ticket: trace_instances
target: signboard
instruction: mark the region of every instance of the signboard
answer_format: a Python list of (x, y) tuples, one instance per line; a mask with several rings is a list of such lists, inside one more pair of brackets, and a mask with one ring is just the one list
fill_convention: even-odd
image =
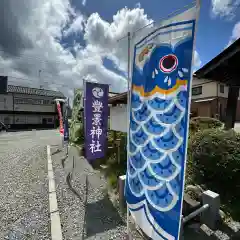
[(192, 77), (192, 62), (196, 14), (198, 14), (195, 7), (170, 19), (165, 20), (160, 26), (135, 45), (134, 55), (130, 110), (130, 123), (128, 135), (128, 161), (125, 192), (128, 208), (136, 223), (151, 239), (164, 240), (175, 240), (179, 238), (184, 187), (184, 183), (189, 119), (190, 93)]
[(63, 119), (61, 110), (61, 106), (59, 101), (56, 101), (58, 113), (59, 119), (59, 130), (61, 135), (63, 135), (64, 130), (63, 125)]
[(106, 150), (107, 135), (108, 119), (108, 97), (109, 87), (108, 85), (88, 82), (85, 82), (85, 94), (84, 113), (85, 119), (84, 123), (85, 131), (85, 156), (89, 162), (95, 159), (104, 157)]

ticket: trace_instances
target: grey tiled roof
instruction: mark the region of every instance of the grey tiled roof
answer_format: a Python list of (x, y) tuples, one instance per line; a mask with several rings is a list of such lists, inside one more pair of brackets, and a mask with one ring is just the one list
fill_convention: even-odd
[(64, 94), (59, 91), (55, 91), (51, 90), (41, 89), (25, 87), (20, 86), (8, 85), (7, 92), (14, 93), (26, 94), (31, 95), (36, 95), (43, 96), (54, 97), (65, 98)]

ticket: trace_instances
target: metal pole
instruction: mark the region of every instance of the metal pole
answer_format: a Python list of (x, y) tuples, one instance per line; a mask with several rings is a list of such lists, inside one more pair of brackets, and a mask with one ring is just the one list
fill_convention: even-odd
[(129, 221), (130, 213), (128, 205), (127, 206), (127, 234), (128, 240), (131, 240), (131, 236), (130, 231)]
[(82, 114), (83, 112), (82, 116), (83, 115), (82, 123), (84, 134), (84, 143), (83, 147), (84, 151), (83, 150), (84, 154), (83, 154), (85, 158), (85, 139), (86, 135), (85, 122), (86, 118), (85, 105), (85, 96), (86, 98), (85, 94), (86, 86), (85, 88), (86, 82), (85, 78), (84, 80), (83, 78), (83, 90), (82, 94), (83, 104), (83, 109)]
[(200, 208), (193, 212), (187, 216), (183, 218), (183, 223), (186, 223), (187, 222), (196, 216), (205, 211), (209, 208), (209, 204), (206, 204), (204, 205)]
[[(131, 35), (129, 31), (128, 34), (128, 58), (127, 56), (128, 62), (128, 86), (127, 90), (128, 96), (127, 104), (128, 116), (128, 129), (129, 131), (130, 123), (129, 125), (130, 113), (130, 109), (131, 89), (131, 75), (130, 71), (131, 67), (130, 68), (131, 60)], [(129, 240), (131, 239), (129, 223), (129, 217), (130, 213), (129, 208), (127, 203), (127, 235)], [(127, 149), (129, 150), (129, 142), (127, 145)], [(127, 152), (129, 152), (128, 150)]]
[[(67, 113), (66, 120), (67, 122), (68, 120), (68, 115), (69, 117), (68, 111), (70, 106), (69, 105), (69, 97), (67, 100), (67, 108), (66, 115)], [(66, 154), (68, 157), (69, 151), (68, 153), (69, 141), (68, 139), (67, 144)], [(68, 125), (68, 127), (69, 127), (69, 126)], [(69, 130), (68, 129), (68, 131), (69, 131)]]
[[(188, 105), (188, 109), (191, 109), (191, 104), (192, 90), (193, 70), (194, 58), (194, 54), (196, 43), (196, 35), (197, 25), (200, 13), (200, 0), (197, 0), (196, 3), (196, 17), (194, 33), (193, 40), (193, 45), (192, 58), (191, 71), (189, 88), (189, 94)], [(184, 160), (185, 158), (184, 167), (184, 175), (183, 175), (184, 177), (186, 172), (186, 168), (187, 160), (186, 162), (187, 156), (187, 151), (185, 151), (185, 153)], [(189, 134), (189, 128), (188, 126), (190, 118), (190, 114), (188, 114), (187, 119), (187, 127), (186, 136), (190, 135)], [(180, 210), (181, 214), (183, 210), (183, 198), (182, 196), (181, 203), (181, 212)], [(181, 224), (179, 224), (178, 236), (180, 234), (181, 230)], [(185, 186), (185, 176), (183, 179), (183, 186)], [(188, 138), (187, 136), (185, 144), (188, 145)]]
[(130, 52), (131, 50), (130, 45), (131, 41), (130, 43), (131, 39), (131, 35), (129, 31), (128, 34), (128, 92), (130, 89), (129, 85), (130, 87), (130, 80), (129, 82), (130, 78)]

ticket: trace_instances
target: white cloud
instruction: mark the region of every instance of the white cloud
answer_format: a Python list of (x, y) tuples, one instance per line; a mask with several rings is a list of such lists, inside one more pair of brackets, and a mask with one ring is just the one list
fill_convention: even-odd
[(193, 67), (195, 68), (199, 68), (201, 66), (202, 62), (200, 58), (199, 54), (195, 49), (194, 56), (194, 60)]
[(227, 45), (227, 47), (230, 45), (235, 41), (240, 38), (240, 22), (237, 22), (234, 26), (232, 32), (232, 34)]
[(82, 5), (85, 6), (87, 1), (88, 0), (82, 0)]
[[(128, 31), (133, 32), (142, 27), (152, 22), (152, 19), (148, 18), (143, 9), (137, 8), (131, 10), (124, 8), (117, 13), (113, 18), (113, 22), (109, 23), (101, 18), (98, 13), (92, 14), (87, 21), (84, 35), (85, 39), (90, 46), (94, 46), (96, 52), (104, 53), (104, 55), (108, 54), (108, 58), (111, 59), (119, 70), (126, 71), (127, 67), (127, 38), (118, 41), (122, 36), (126, 36)], [(194, 58), (194, 67), (201, 67), (201, 62), (200, 57), (197, 51), (195, 51)]]
[[(13, 0), (4, 1), (4, 7), (0, 4), (0, 29), (3, 34), (0, 40), (0, 74), (8, 75), (10, 83), (35, 87), (39, 87), (40, 81), (46, 87), (60, 90), (67, 95), (72, 92), (71, 90), (77, 87), (81, 87), (83, 77), (96, 80), (103, 83), (111, 83), (111, 90), (116, 91), (125, 91), (126, 80), (122, 77), (107, 69), (103, 66), (102, 61), (95, 49), (91, 44), (85, 48), (75, 41), (73, 46), (66, 49), (61, 43), (64, 37), (73, 34), (83, 34), (85, 18), (80, 14), (75, 12), (71, 7), (69, 0), (53, 0), (50, 2), (47, 0), (24, 0), (20, 2)], [(76, 53), (76, 57), (72, 54), (71, 50)], [(1, 14), (3, 8), (6, 14)], [(39, 70), (42, 70), (41, 74), (39, 79)], [(14, 33), (14, 38), (10, 33)]]
[(96, 51), (101, 52), (108, 55), (109, 58), (113, 60), (120, 70), (126, 71), (127, 67), (127, 38), (122, 39), (123, 36), (127, 36), (127, 32), (133, 32), (142, 27), (153, 21), (148, 18), (143, 9), (136, 8), (132, 10), (125, 8), (117, 12), (117, 14), (113, 16), (113, 21), (110, 23), (104, 20), (100, 17), (98, 13), (92, 14), (88, 19), (86, 24), (85, 33), (84, 37), (86, 41), (90, 46), (94, 46)]
[[(119, 11), (113, 16), (112, 22), (108, 22), (102, 19), (98, 13), (91, 14), (87, 20), (81, 13), (78, 13), (71, 7), (70, 0), (35, 0), (23, 0), (21, 1), (9, 0), (0, 2), (0, 31), (2, 33), (0, 40), (0, 74), (12, 76), (8, 79), (12, 83), (30, 86), (39, 86), (40, 80), (46, 87), (62, 91), (67, 96), (72, 97), (74, 88), (81, 87), (83, 78), (94, 81), (110, 84), (112, 91), (121, 92), (126, 90), (127, 82), (125, 78), (104, 67), (102, 58), (107, 57), (111, 59), (119, 70), (127, 71), (127, 38), (117, 41), (123, 36), (127, 35), (128, 31), (132, 32), (150, 23), (152, 20), (148, 18), (143, 9), (137, 8), (131, 10), (126, 8)], [(86, 42), (86, 47), (75, 41), (72, 45), (67, 48), (62, 44), (64, 37), (73, 35), (74, 34), (82, 34)], [(41, 70), (40, 79), (39, 78), (39, 70)], [(195, 61), (198, 65), (200, 60)], [(195, 54), (196, 59), (200, 57)]]
[(232, 20), (235, 16), (235, 12), (236, 8), (240, 5), (240, 0), (212, 0), (212, 10), (213, 16), (217, 16), (229, 19), (230, 20)]

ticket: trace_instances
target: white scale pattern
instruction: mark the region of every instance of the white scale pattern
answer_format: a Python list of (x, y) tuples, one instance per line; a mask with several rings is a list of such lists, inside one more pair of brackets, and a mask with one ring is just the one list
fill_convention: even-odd
[[(149, 204), (159, 211), (166, 212), (172, 210), (179, 199), (179, 187), (176, 179), (179, 175), (181, 171), (181, 163), (177, 162), (173, 155), (179, 150), (183, 143), (183, 136), (180, 135), (177, 128), (185, 116), (185, 107), (179, 103), (178, 95), (182, 89), (180, 89), (171, 96), (171, 101), (165, 109), (156, 109), (151, 107), (150, 101), (156, 99), (166, 100), (166, 97), (156, 93), (153, 98), (145, 98), (141, 97), (136, 93), (132, 93), (139, 98), (139, 105), (135, 107), (132, 106), (132, 122), (130, 128), (130, 148), (128, 165), (128, 181), (131, 192), (137, 197), (145, 196)], [(164, 137), (168, 135), (172, 136), (176, 142), (172, 148), (164, 149), (156, 144), (156, 138)], [(172, 173), (166, 176), (157, 174), (159, 172), (154, 171), (154, 167), (159, 164), (164, 164), (164, 160), (171, 167)], [(169, 123), (161, 121), (158, 116), (162, 117), (175, 108), (174, 112), (179, 112), (178, 118), (173, 122)], [(152, 134), (146, 126), (150, 120), (165, 130), (159, 134)], [(144, 154), (144, 150), (148, 146), (152, 146), (153, 150), (158, 152), (159, 157), (155, 159), (151, 159)], [(166, 192), (166, 196), (160, 202), (154, 196), (154, 192), (159, 192), (163, 194)], [(138, 111), (141, 111), (143, 107), (145, 107), (144, 112), (147, 114), (146, 119), (138, 119)], [(135, 136), (140, 132), (139, 138)], [(140, 139), (141, 137), (141, 142), (135, 142)], [(172, 185), (176, 186), (174, 189)], [(137, 190), (136, 186), (139, 186)]]

